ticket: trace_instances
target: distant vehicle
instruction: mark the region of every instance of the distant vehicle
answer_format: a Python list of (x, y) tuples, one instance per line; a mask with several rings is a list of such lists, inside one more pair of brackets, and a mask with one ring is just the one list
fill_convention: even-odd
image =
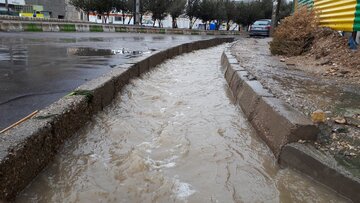
[(271, 20), (269, 19), (262, 19), (255, 21), (251, 26), (250, 24), (249, 31), (249, 35), (252, 36), (269, 36), (270, 34), (271, 24)]

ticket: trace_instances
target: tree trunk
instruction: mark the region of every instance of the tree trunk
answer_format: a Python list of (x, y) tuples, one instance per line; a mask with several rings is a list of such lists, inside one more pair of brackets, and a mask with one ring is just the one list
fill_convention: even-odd
[(90, 20), (90, 12), (86, 12), (87, 18), (88, 23)]
[(158, 25), (159, 23), (159, 28), (161, 28), (161, 20), (159, 20)]
[(205, 22), (204, 30), (207, 30), (207, 22)]
[(177, 28), (177, 21), (175, 17), (172, 17), (172, 28)]
[(229, 26), (230, 20), (228, 20), (227, 23), (227, 28), (226, 28), (228, 32), (230, 29), (230, 24)]
[(125, 23), (125, 13), (126, 12), (122, 11), (122, 16), (123, 26)]
[(189, 17), (190, 22), (189, 23), (189, 29), (192, 29), (192, 23), (193, 17)]

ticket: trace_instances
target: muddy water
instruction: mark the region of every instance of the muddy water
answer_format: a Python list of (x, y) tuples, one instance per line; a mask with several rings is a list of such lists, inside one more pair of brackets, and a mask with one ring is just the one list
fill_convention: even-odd
[(114, 104), (94, 118), (93, 122), (66, 144), (55, 160), (18, 198), (17, 202), (224, 202), (342, 202), (341, 197), (301, 175), (290, 170), (280, 170), (267, 146), (259, 140), (239, 109), (234, 105), (228, 93), (226, 83), (220, 70), (220, 56), (224, 46), (200, 51), (178, 57), (165, 63), (141, 79), (132, 80)]

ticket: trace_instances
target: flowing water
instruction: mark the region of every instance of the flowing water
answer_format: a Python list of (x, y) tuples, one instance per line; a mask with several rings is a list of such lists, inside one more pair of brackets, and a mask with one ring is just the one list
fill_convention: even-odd
[(133, 80), (111, 106), (94, 118), (92, 123), (68, 141), (55, 160), (33, 183), (18, 196), (17, 202), (341, 202), (346, 201), (336, 194), (306, 177), (288, 169), (280, 169), (268, 147), (259, 139), (239, 108), (234, 105), (220, 69), (220, 58), (224, 45), (180, 56), (166, 62), (141, 78)]

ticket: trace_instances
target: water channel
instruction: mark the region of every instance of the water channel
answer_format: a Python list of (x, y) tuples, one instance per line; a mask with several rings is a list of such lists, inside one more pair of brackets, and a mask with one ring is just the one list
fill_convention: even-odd
[(67, 142), (53, 163), (34, 180), (17, 198), (17, 202), (346, 202), (341, 196), (293, 170), (279, 168), (274, 157), (268, 147), (259, 139), (239, 108), (234, 105), (226, 83), (220, 69), (220, 58), (224, 45), (179, 56), (166, 62), (151, 72), (144, 75), (139, 79), (132, 80), (112, 105), (94, 117), (93, 122)]

